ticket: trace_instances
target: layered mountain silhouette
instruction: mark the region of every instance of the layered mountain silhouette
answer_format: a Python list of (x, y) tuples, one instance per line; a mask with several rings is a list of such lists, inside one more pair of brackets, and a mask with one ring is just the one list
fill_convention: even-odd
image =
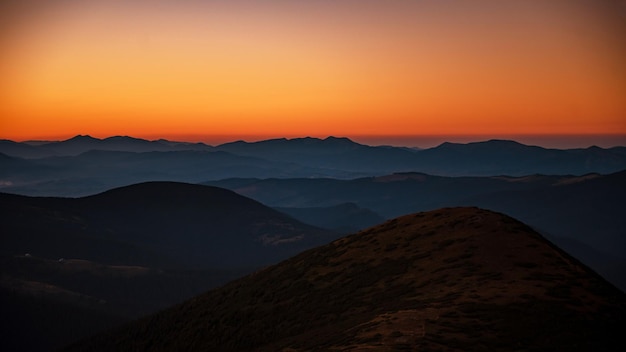
[[(453, 206), (477, 206), (505, 213), (523, 221), (544, 234), (617, 285), (626, 291), (626, 257), (624, 250), (626, 246), (626, 219), (623, 215), (626, 202), (626, 171), (608, 175), (590, 174), (582, 176), (557, 176), (535, 175), (520, 177), (446, 177), (415, 173), (404, 173), (351, 180), (321, 179), (232, 179), (210, 182), (209, 184), (230, 189), (274, 207), (293, 207), (297, 208), (328, 207), (346, 202), (352, 202), (362, 208), (368, 209), (388, 219), (409, 213)], [(330, 218), (317, 218), (311, 216), (300, 218), (323, 228)], [(295, 217), (302, 216), (297, 212), (292, 212)]]
[(0, 141), (0, 152), (6, 156), (0, 159), (0, 185), (5, 192), (46, 196), (84, 196), (120, 186), (147, 181), (162, 180), (185, 182), (197, 182), (237, 177), (280, 178), (328, 178), (351, 179), (367, 176), (379, 176), (401, 172), (418, 172), (446, 176), (493, 176), (498, 175), (523, 176), (531, 174), (580, 175), (591, 173), (608, 174), (626, 169), (626, 154), (620, 147), (605, 149), (597, 147), (563, 150), (524, 145), (513, 141), (494, 140), (464, 144), (445, 143), (437, 147), (421, 150), (399, 147), (362, 145), (346, 138), (329, 137), (325, 139), (312, 138), (274, 139), (250, 143), (241, 141), (212, 146), (200, 143), (187, 143), (162, 140), (151, 141), (121, 136), (99, 139), (88, 136), (77, 136), (69, 140), (56, 142), (26, 142)]
[(2, 183), (1, 191), (36, 196), (68, 196), (75, 197), (84, 196), (131, 184), (152, 181), (170, 181), (196, 183), (210, 179), (217, 179), (243, 175), (262, 178), (273, 177), (300, 177), (304, 175), (317, 174), (316, 171), (298, 165), (272, 161), (251, 157), (235, 155), (221, 151), (191, 151), (147, 152), (107, 151), (94, 150), (75, 156), (52, 157), (39, 159), (20, 159), (13, 157), (0, 158), (0, 176)]
[(0, 194), (0, 291), (3, 320), (11, 323), (0, 330), (0, 350), (26, 351), (45, 350), (61, 346), (100, 329), (161, 309), (259, 268), (282, 260), (309, 248), (326, 243), (337, 237), (334, 233), (304, 224), (286, 215), (231, 191), (214, 187), (170, 182), (151, 182), (115, 189), (85, 198), (47, 198)]
[(73, 345), (67, 351), (134, 351), (185, 350), (232, 351), (270, 350), (278, 351), (341, 350), (369, 350), (392, 351), (404, 350), (569, 351), (622, 351), (625, 346), (621, 331), (626, 319), (626, 295), (522, 223), (501, 214), (475, 208), (448, 208), (404, 216), (303, 253), (149, 317)]
[(207, 151), (214, 149), (211, 146), (201, 143), (174, 142), (163, 139), (152, 141), (126, 136), (115, 136), (102, 139), (95, 138), (88, 135), (78, 135), (67, 140), (61, 141), (24, 142), (20, 143), (7, 140), (0, 140), (0, 152), (10, 155), (23, 158), (40, 158), (54, 156), (75, 156), (93, 150), (139, 152), (189, 150)]

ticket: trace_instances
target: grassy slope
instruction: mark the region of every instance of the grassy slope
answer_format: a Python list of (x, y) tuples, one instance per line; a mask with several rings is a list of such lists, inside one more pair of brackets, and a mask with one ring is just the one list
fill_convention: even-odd
[(135, 323), (76, 345), (68, 350), (94, 351), (187, 350), (412, 350), (611, 350), (625, 347), (619, 328), (625, 321), (626, 301), (624, 294), (523, 224), (500, 214), (473, 208), (454, 208), (405, 216), (307, 252)]

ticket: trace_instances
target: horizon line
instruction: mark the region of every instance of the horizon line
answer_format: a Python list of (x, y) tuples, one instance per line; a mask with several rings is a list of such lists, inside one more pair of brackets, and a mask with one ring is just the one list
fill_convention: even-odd
[(508, 140), (531, 146), (538, 146), (546, 148), (566, 149), (585, 148), (596, 146), (603, 148), (626, 146), (626, 134), (615, 133), (611, 134), (514, 134), (507, 133), (497, 134), (416, 134), (407, 135), (346, 134), (342, 135), (336, 134), (287, 135), (245, 134), (214, 135), (208, 134), (143, 134), (139, 135), (113, 134), (105, 136), (101, 134), (79, 133), (68, 137), (64, 136), (20, 139), (2, 138), (20, 143), (31, 143), (58, 142), (68, 140), (80, 136), (90, 137), (101, 140), (113, 137), (127, 137), (152, 141), (165, 140), (173, 142), (194, 143), (202, 143), (212, 146), (216, 146), (227, 143), (241, 141), (250, 143), (278, 139), (285, 139), (289, 140), (307, 138), (325, 139), (330, 138), (346, 138), (357, 143), (372, 146), (387, 146), (417, 148), (432, 148), (447, 142), (464, 144), (494, 140)]

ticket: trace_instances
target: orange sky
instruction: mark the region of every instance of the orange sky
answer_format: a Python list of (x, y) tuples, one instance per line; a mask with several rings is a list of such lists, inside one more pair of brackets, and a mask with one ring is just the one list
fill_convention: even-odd
[(287, 136), (433, 135), (626, 134), (626, 1), (608, 0), (447, 1), (369, 0), (169, 1), (9, 0), (0, 6), (0, 138), (19, 140), (67, 138), (77, 134), (175, 138), (189, 136)]

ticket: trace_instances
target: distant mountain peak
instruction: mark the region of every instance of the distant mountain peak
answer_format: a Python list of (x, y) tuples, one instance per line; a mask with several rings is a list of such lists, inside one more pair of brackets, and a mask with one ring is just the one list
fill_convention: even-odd
[(522, 143), (517, 142), (517, 141), (505, 139), (489, 139), (489, 140), (481, 142), (473, 142), (473, 144), (484, 143), (507, 144), (514, 144), (521, 145)]
[(108, 137), (102, 140), (109, 141), (146, 141), (147, 143), (147, 140), (133, 137), (129, 136), (121, 135), (116, 135), (118, 136), (114, 136)]
[(80, 134), (66, 140), (66, 142), (73, 141), (100, 141), (100, 139), (92, 137), (93, 136), (87, 135), (80, 135)]
[(518, 149), (540, 148), (542, 147), (537, 147), (524, 144), (513, 140), (499, 139), (492, 139), (482, 142), (478, 142), (470, 143), (470, 145), (479, 145), (487, 147), (507, 148), (512, 149)]
[(513, 140), (499, 139), (490, 139), (490, 140), (466, 143), (461, 143), (445, 142), (436, 147), (435, 147), (430, 150), (442, 150), (472, 152), (480, 150), (499, 150), (497, 151), (510, 150), (515, 151), (529, 149), (543, 149), (545, 148), (526, 145)]
[(347, 142), (356, 143), (350, 139), (346, 137), (342, 137), (329, 136), (323, 140), (330, 141), (338, 141)]
[(452, 147), (465, 145), (461, 143), (449, 142), (444, 142), (434, 147), (433, 149), (447, 148)]
[(451, 142), (445, 142), (441, 143), (438, 147), (445, 146), (461, 146), (482, 145), (490, 144), (493, 145), (520, 145), (524, 146), (526, 145), (513, 140), (501, 139), (490, 139), (488, 140), (478, 141), (465, 143)]

